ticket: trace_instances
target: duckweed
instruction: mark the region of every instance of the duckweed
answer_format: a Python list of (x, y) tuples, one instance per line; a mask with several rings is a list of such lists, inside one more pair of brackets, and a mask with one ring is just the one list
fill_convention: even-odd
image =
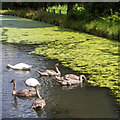
[(117, 103), (120, 104), (120, 82), (118, 78), (119, 78), (118, 58), (119, 56), (118, 45), (120, 45), (118, 41), (116, 41), (83, 33), (60, 27), (55, 26), (48, 24), (35, 21), (16, 17), (4, 16), (2, 16), (3, 21), (2, 36), (2, 41), (6, 41), (10, 43), (34, 44), (38, 44), (34, 51), (30, 52), (37, 54), (45, 56), (51, 59), (58, 59), (63, 65), (72, 69), (75, 71), (77, 71), (82, 74), (86, 73), (90, 75), (88, 77), (88, 81), (91, 85), (95, 86), (106, 87), (111, 89), (113, 95), (115, 95)]

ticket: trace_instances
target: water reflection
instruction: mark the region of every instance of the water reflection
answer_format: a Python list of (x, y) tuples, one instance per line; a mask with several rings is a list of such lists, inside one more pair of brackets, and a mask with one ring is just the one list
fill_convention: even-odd
[(12, 96), (14, 97), (14, 101), (13, 105), (16, 109), (18, 104), (16, 96)]
[(43, 117), (41, 116), (45, 114), (44, 111), (44, 107), (42, 110), (38, 109), (34, 109), (34, 110), (37, 114), (38, 117)]
[(69, 90), (73, 89), (77, 87), (79, 87), (83, 88), (85, 86), (82, 82), (81, 84), (78, 84), (70, 86), (62, 86), (62, 89), (65, 90)]
[(16, 73), (19, 74), (30, 74), (31, 72), (31, 70), (27, 71), (21, 71), (17, 70)]
[(71, 118), (72, 116), (72, 109), (67, 108), (63, 108), (65, 107), (58, 105), (60, 104), (54, 104), (51, 106), (52, 107), (48, 109), (47, 116), (53, 118)]

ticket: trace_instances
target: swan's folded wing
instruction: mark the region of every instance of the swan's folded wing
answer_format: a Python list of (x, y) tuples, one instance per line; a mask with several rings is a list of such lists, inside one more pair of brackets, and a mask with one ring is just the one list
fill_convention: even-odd
[(53, 70), (46, 70), (46, 73), (50, 75), (56, 75), (57, 73)]
[(79, 76), (72, 74), (66, 74), (64, 77), (64, 79), (69, 80), (79, 80)]
[(17, 90), (16, 95), (21, 96), (28, 96), (29, 92), (30, 91), (26, 89), (22, 89), (18, 91)]

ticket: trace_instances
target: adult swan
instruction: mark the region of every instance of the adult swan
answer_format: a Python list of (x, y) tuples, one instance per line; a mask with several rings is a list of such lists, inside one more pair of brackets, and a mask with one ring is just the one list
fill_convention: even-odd
[(59, 64), (55, 64), (55, 67), (57, 72), (56, 72), (53, 70), (47, 70), (44, 72), (37, 71), (40, 75), (47, 76), (60, 76), (61, 73), (60, 72), (58, 68)]
[(10, 68), (16, 70), (31, 70), (29, 69), (33, 66), (23, 63), (19, 63), (15, 65), (11, 65), (9, 64), (5, 67)]
[(55, 76), (59, 84), (60, 83), (62, 85), (74, 85), (79, 84), (83, 82), (83, 80), (87, 81), (86, 77), (83, 75), (78, 76), (73, 74), (66, 74), (66, 75), (62, 77), (58, 76)]
[(37, 85), (41, 85), (40, 84), (37, 79), (33, 78), (28, 78), (30, 79), (25, 80), (25, 83), (27, 86), (34, 87)]

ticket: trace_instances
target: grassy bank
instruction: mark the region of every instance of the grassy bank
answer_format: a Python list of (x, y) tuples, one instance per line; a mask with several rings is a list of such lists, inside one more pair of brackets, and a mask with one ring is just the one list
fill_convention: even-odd
[(11, 43), (34, 44), (38, 44), (38, 45), (35, 50), (32, 51), (32, 53), (43, 55), (49, 58), (54, 59), (58, 59), (63, 65), (81, 73), (85, 74), (89, 74), (88, 78), (88, 82), (94, 86), (106, 87), (110, 89), (111, 89), (112, 93), (116, 98), (117, 103), (120, 104), (120, 83), (118, 70), (119, 60), (118, 58), (120, 54), (118, 50), (118, 45), (120, 45), (118, 41), (108, 39), (91, 35), (65, 28), (52, 25), (36, 21), (33, 21), (29, 19), (25, 19), (17, 17), (7, 16), (3, 16), (2, 18), (3, 22), (2, 23), (3, 27), (2, 32), (2, 41), (8, 42)]
[(55, 25), (64, 27), (79, 31), (88, 33), (103, 37), (109, 38), (112, 39), (119, 40), (119, 35), (118, 33), (119, 29), (118, 25), (120, 24), (120, 18), (117, 12), (115, 14), (105, 18), (103, 17), (102, 19), (102, 17), (98, 19), (89, 20), (89, 19), (91, 16), (90, 15), (83, 12), (81, 15), (81, 18), (79, 20), (75, 19), (77, 20), (70, 19), (73, 17), (77, 17), (72, 15), (66, 16), (68, 15), (62, 15), (51, 13), (46, 12), (42, 10), (10, 10), (2, 10), (2, 14), (6, 15), (10, 15), (22, 17), (40, 21)]

